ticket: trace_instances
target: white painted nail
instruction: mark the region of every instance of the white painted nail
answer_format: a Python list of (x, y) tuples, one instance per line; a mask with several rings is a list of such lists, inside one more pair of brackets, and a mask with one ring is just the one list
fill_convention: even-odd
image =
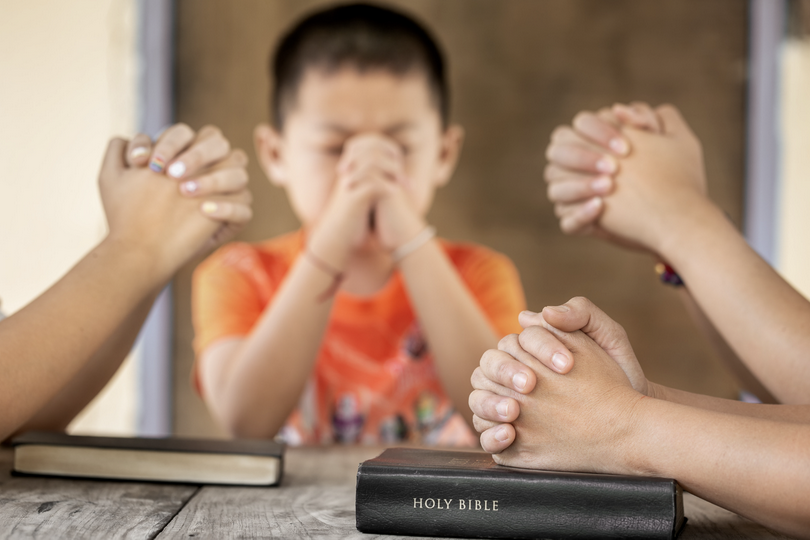
[(207, 201), (202, 204), (201, 208), (203, 213), (210, 215), (215, 214), (218, 209), (218, 203), (211, 201)]
[(149, 154), (149, 149), (145, 147), (135, 147), (131, 152), (131, 158), (136, 159)]
[(185, 164), (181, 162), (174, 162), (168, 169), (168, 174), (174, 178), (178, 178), (182, 177), (186, 170)]
[(190, 195), (196, 193), (199, 188), (198, 181), (192, 180), (181, 183), (181, 191), (186, 194)]

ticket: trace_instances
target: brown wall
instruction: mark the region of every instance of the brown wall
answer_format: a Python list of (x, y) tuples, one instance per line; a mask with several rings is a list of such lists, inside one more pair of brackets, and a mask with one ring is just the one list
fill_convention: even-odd
[[(744, 99), (747, 1), (707, 2), (699, 0), (402, 0), (392, 2), (423, 18), (441, 40), (449, 58), (453, 95), (453, 118), (466, 128), (468, 140), (452, 184), (440, 191), (429, 218), (444, 237), (480, 242), (510, 255), (520, 270), (531, 309), (562, 302), (576, 295), (587, 295), (625, 327), (649, 379), (669, 385), (724, 397), (732, 397), (737, 389), (686, 315), (674, 291), (658, 283), (650, 257), (626, 252), (593, 240), (564, 237), (559, 231), (543, 183), (544, 149), (554, 126), (569, 121), (578, 110), (631, 100), (673, 103), (680, 107), (704, 143), (712, 196), (738, 224), (742, 206)], [(252, 157), (252, 126), (268, 118), (267, 54), (280, 33), (305, 11), (328, 2), (293, 0), (178, 0), (176, 118), (197, 128), (209, 122), (218, 125), (236, 146), (244, 147)], [(187, 381), (192, 359), (188, 268), (175, 280), (176, 322), (176, 431), (180, 434), (211, 434), (213, 427)], [(240, 237), (251, 242), (298, 227), (282, 192), (269, 186), (254, 157), (250, 170), (256, 217)]]

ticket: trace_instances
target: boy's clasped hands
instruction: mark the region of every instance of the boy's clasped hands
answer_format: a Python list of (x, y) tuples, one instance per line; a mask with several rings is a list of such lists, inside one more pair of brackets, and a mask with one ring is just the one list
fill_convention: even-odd
[(311, 234), (310, 247), (315, 255), (333, 263), (336, 268), (342, 267), (353, 249), (361, 249), (370, 242), (376, 242), (384, 251), (392, 252), (413, 238), (427, 226), (424, 219), (415, 208), (409, 182), (405, 172), (405, 157), (403, 148), (395, 141), (379, 133), (367, 133), (354, 136), (345, 142), (337, 167), (336, 183), (330, 195), (323, 215), (316, 223)]

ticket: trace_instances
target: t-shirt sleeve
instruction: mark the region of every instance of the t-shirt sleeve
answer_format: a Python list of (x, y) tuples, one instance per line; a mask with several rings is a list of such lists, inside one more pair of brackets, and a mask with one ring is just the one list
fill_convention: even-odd
[(192, 317), (195, 333), (194, 344), (195, 352), (198, 357), (212, 343), (222, 338), (247, 336), (263, 312), (263, 308), (260, 287), (251, 271), (259, 264), (258, 257), (248, 245), (231, 244), (222, 248), (205, 261), (195, 270), (192, 280)]
[(526, 308), (525, 296), (518, 272), (511, 260), (506, 256), (483, 247), (476, 246), (465, 253), (456, 255), (451, 255), (462, 278), (485, 313), (491, 325), (499, 337), (512, 333), (520, 333), (522, 329), (518, 322), (518, 314)]

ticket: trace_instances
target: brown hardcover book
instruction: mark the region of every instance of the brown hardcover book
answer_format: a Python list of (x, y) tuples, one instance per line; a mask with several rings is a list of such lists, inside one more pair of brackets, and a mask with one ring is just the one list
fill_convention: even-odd
[(271, 486), (280, 483), (283, 466), (283, 445), (269, 440), (212, 440), (173, 438), (145, 438), (78, 436), (46, 432), (28, 432), (11, 440), (14, 447), (14, 474), (180, 483), (258, 486)]
[(358, 468), (356, 488), (356, 526), (363, 533), (427, 536), (530, 539), (539, 538), (568, 539), (621, 538), (673, 540), (685, 524), (681, 489), (673, 479), (645, 477), (529, 470), (498, 466), (487, 453), (396, 448), (387, 450), (378, 457), (364, 462)]

